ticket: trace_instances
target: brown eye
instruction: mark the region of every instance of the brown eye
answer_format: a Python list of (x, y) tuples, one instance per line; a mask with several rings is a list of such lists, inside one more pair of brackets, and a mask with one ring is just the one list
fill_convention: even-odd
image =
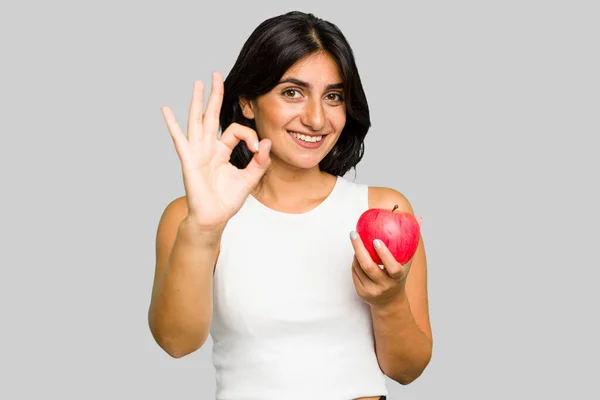
[(288, 89), (284, 91), (283, 94), (285, 97), (294, 98), (295, 98), (294, 94), (299, 94), (299, 91), (295, 89)]
[(337, 101), (337, 102), (341, 102), (344, 100), (341, 94), (337, 93), (332, 93), (327, 96), (328, 100)]

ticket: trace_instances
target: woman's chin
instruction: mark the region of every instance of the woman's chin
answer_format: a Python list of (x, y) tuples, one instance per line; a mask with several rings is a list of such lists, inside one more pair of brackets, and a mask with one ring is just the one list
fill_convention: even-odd
[(314, 155), (309, 155), (305, 156), (301, 155), (295, 155), (287, 157), (281, 160), (285, 164), (293, 168), (298, 169), (306, 170), (313, 169), (318, 167), (320, 162), (322, 161), (323, 157), (317, 157), (313, 154)]

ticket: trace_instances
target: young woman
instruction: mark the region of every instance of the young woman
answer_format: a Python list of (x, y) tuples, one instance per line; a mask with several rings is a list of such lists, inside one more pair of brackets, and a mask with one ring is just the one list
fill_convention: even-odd
[(250, 35), (225, 82), (214, 72), (208, 104), (203, 115), (203, 83), (195, 81), (186, 137), (167, 106), (162, 110), (182, 165), (186, 195), (171, 202), (165, 209), (157, 229), (155, 277), (149, 313), (149, 325), (156, 342), (172, 357), (182, 357), (200, 348), (211, 334), (217, 382), (216, 399), (309, 399), (386, 399), (385, 376), (406, 385), (421, 375), (432, 355), (432, 336), (428, 312), (426, 259), (422, 240), (413, 258), (404, 265), (399, 265), (380, 241), (374, 243), (384, 266), (375, 264), (354, 230), (360, 214), (370, 208), (394, 208), (413, 213), (409, 200), (396, 190), (354, 183), (343, 176), (362, 159), (364, 138), (370, 126), (369, 110), (350, 46), (337, 26), (308, 14), (293, 12), (266, 20)]

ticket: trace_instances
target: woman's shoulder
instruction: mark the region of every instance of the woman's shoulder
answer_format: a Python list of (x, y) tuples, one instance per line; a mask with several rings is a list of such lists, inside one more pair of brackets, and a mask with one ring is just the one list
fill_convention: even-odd
[(368, 186), (368, 198), (369, 208), (375, 208), (392, 209), (397, 205), (398, 210), (414, 214), (412, 206), (406, 196), (399, 191), (390, 187), (376, 186)]

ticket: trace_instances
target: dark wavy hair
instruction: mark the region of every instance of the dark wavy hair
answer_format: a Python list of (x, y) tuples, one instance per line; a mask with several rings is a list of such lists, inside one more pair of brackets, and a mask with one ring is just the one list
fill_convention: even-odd
[[(235, 63), (224, 82), (224, 95), (220, 118), (222, 132), (233, 122), (256, 129), (254, 121), (244, 117), (239, 101), (242, 98), (253, 100), (271, 90), (290, 67), (300, 59), (310, 54), (321, 51), (328, 53), (338, 63), (344, 83), (344, 96), (346, 108), (346, 123), (336, 144), (319, 165), (322, 171), (341, 177), (357, 165), (364, 155), (364, 139), (371, 125), (368, 105), (357, 68), (352, 50), (344, 35), (336, 25), (307, 13), (293, 11), (288, 13), (270, 18), (261, 23), (252, 33), (243, 46)], [(229, 161), (239, 168), (245, 168), (254, 155), (242, 140), (234, 149)]]

